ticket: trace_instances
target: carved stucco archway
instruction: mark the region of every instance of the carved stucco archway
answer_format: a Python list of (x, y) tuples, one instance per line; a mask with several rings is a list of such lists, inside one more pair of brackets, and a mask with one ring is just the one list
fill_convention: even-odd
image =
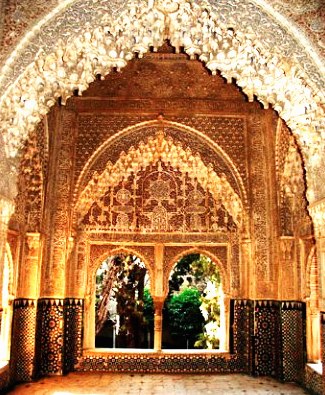
[(126, 139), (130, 134), (135, 133), (141, 134), (142, 130), (147, 128), (156, 127), (162, 129), (166, 129), (169, 127), (175, 128), (203, 141), (215, 151), (216, 156), (220, 157), (232, 174), (237, 183), (240, 197), (243, 203), (243, 206), (246, 210), (248, 206), (248, 199), (246, 190), (241, 176), (236, 166), (233, 161), (225, 151), (214, 141), (206, 135), (198, 130), (180, 123), (167, 120), (160, 115), (157, 120), (142, 122), (133, 126), (128, 127), (120, 131), (108, 139), (93, 153), (84, 166), (78, 178), (74, 191), (74, 201), (77, 202), (81, 193), (85, 187), (91, 168), (94, 164), (105, 151), (109, 150), (114, 142), (119, 139)]
[[(159, 47), (167, 37), (178, 51), (182, 47), (191, 56), (198, 56), (214, 74), (218, 69), (230, 83), (233, 77), (251, 101), (255, 96), (267, 107), (269, 102), (293, 130), (300, 144), (306, 162), (309, 202), (321, 198), (314, 184), (313, 173), (322, 166), (324, 149), (322, 140), (324, 133), (322, 122), (324, 111), (324, 95), (322, 91), (322, 63), (314, 53), (310, 58), (302, 55), (300, 64), (291, 58), (288, 62), (288, 48), (272, 42), (271, 34), (266, 34), (261, 23), (257, 32), (248, 29), (257, 13), (269, 26), (276, 23), (260, 10), (245, 3), (238, 6), (238, 11), (232, 14), (228, 2), (201, 2), (191, 3), (180, 1), (166, 6), (157, 1), (157, 7), (152, 11), (152, 2), (139, 1), (127, 6), (125, 1), (112, 2), (100, 1), (90, 6), (84, 18), (91, 23), (82, 31), (73, 29), (68, 21), (63, 32), (69, 39), (57, 41), (50, 41), (35, 58), (35, 51), (30, 51), (29, 41), (41, 26), (35, 26), (35, 31), (29, 34), (4, 67), (3, 93), (1, 103), (2, 128), (5, 136), (8, 155), (15, 155), (22, 141), (60, 96), (62, 103), (77, 89), (81, 95), (97, 74), (106, 75), (113, 67), (120, 68), (137, 53), (139, 57), (151, 47)], [(77, 4), (66, 2), (48, 16), (49, 22), (43, 21), (44, 27), (62, 28), (62, 17), (81, 16)], [(25, 52), (24, 63), (20, 65), (16, 81), (12, 84), (11, 67), (20, 51)], [(213, 29), (204, 33), (204, 27), (211, 25)], [(294, 53), (298, 45), (291, 42)], [(193, 25), (193, 29), (187, 29), (187, 22)], [(175, 22), (178, 14), (182, 23)]]
[[(79, 194), (75, 206), (75, 214), (80, 223), (93, 203), (99, 200), (104, 194), (109, 186), (118, 185), (123, 179), (127, 179), (131, 174), (158, 162), (170, 163), (173, 168), (178, 169), (183, 173), (187, 173), (192, 177), (196, 177), (203, 190), (209, 190), (215, 200), (223, 196), (222, 201), (226, 209), (232, 216), (236, 224), (243, 227), (247, 232), (247, 195), (241, 178), (234, 164), (225, 152), (217, 145), (213, 144), (215, 150), (226, 163), (231, 170), (239, 186), (241, 197), (236, 193), (225, 177), (217, 175), (211, 164), (204, 163), (199, 154), (191, 151), (190, 147), (184, 148), (180, 142), (174, 140), (169, 136), (165, 136), (162, 130), (157, 133), (156, 137), (150, 137), (146, 143), (142, 142), (136, 147), (131, 147), (127, 153), (122, 152), (115, 163), (108, 162), (101, 174), (95, 173), (87, 184)], [(174, 122), (161, 121), (145, 122), (120, 132), (114, 139), (118, 138), (129, 132), (139, 132), (144, 128), (155, 126), (159, 128), (170, 126), (189, 129)], [(85, 178), (91, 164), (95, 161), (97, 157), (105, 151), (111, 142), (110, 138), (93, 155), (83, 169), (76, 187), (76, 192)], [(191, 129), (192, 133), (202, 134)], [(209, 139), (205, 138), (208, 143), (212, 143)]]

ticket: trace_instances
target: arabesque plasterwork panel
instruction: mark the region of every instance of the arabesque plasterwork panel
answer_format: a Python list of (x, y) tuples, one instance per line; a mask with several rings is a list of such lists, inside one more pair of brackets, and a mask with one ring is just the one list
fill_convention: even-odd
[[(35, 53), (34, 41), (48, 51), (52, 49), (61, 32), (68, 30), (70, 36), (77, 35), (87, 22), (91, 25), (98, 23), (98, 15), (103, 15), (108, 12), (120, 12), (126, 5), (127, 1), (113, 1), (103, 0), (94, 4), (92, 1), (84, 2), (81, 13), (77, 2), (66, 1), (56, 8), (57, 15), (53, 12), (53, 17), (48, 23), (44, 20), (42, 30), (44, 34), (40, 35), (39, 29), (36, 29), (24, 43), (24, 51), (30, 56), (25, 60), (31, 62)], [(295, 52), (304, 58), (305, 68), (311, 72), (315, 73), (313, 65), (306, 54), (301, 53), (303, 47), (299, 45), (299, 40), (296, 40), (285, 31), (276, 20), (276, 15), (269, 16), (267, 7), (265, 12), (261, 7), (245, 2), (223, 0), (217, 2), (213, 2), (213, 6), (224, 22), (230, 19), (233, 23), (234, 27), (249, 28), (265, 37), (267, 45), (285, 49), (285, 56), (293, 58)], [(46, 2), (39, 0), (31, 6), (30, 2), (25, 2), (21, 5), (12, 0), (3, 12), (8, 24), (2, 32), (2, 47), (8, 51), (8, 47), (17, 40), (17, 26), (19, 31), (27, 26), (32, 27), (35, 17), (39, 18), (39, 7), (43, 11), (55, 11), (55, 2)], [(310, 18), (303, 7), (307, 7), (307, 12), (316, 13), (319, 6), (315, 1), (308, 7), (304, 4), (293, 11), (286, 2), (281, 3), (277, 0), (267, 1), (277, 10), (304, 26), (317, 35), (320, 31), (317, 12), (311, 25), (301, 18), (302, 13)], [(316, 74), (313, 80), (317, 81), (319, 79)], [(271, 31), (276, 31), (276, 35), (272, 35)], [(13, 28), (15, 29), (15, 33), (11, 34)], [(322, 43), (318, 44), (322, 47)]]
[(53, 157), (49, 172), (52, 179), (50, 200), (47, 201), (47, 209), (52, 213), (47, 218), (46, 224), (48, 235), (46, 239), (43, 259), (47, 262), (43, 270), (43, 287), (41, 291), (43, 296), (59, 296), (65, 293), (65, 278), (66, 262), (69, 249), (68, 240), (71, 230), (70, 226), (72, 213), (71, 208), (70, 201), (72, 194), (72, 177), (73, 161), (71, 160), (74, 156), (75, 122), (75, 114), (68, 112), (63, 112), (60, 125), (56, 125), (58, 138), (55, 144), (56, 153)]
[(251, 182), (252, 216), (254, 229), (254, 233), (256, 238), (256, 248), (255, 252), (256, 256), (256, 276), (258, 276), (260, 280), (268, 280), (270, 273), (269, 248), (268, 242), (269, 238), (267, 202), (267, 197), (266, 195), (267, 187), (265, 175), (266, 167), (264, 149), (265, 145), (261, 122), (258, 117), (250, 118), (251, 144), (251, 167), (250, 178)]

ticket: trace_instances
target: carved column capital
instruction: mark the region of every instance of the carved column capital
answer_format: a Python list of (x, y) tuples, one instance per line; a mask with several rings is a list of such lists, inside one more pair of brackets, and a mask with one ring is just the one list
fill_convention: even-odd
[(25, 238), (29, 251), (30, 254), (34, 252), (39, 248), (40, 238), (40, 233), (36, 232), (27, 232), (26, 234), (26, 238)]
[(164, 304), (165, 298), (166, 297), (155, 296), (151, 297), (153, 298), (154, 305), (155, 307), (155, 311), (160, 311), (161, 313)]
[(281, 236), (280, 239), (280, 248), (283, 260), (291, 260), (293, 257), (293, 250), (295, 241), (294, 237), (290, 236)]
[(19, 274), (20, 278), (19, 277), (18, 297), (25, 298), (36, 299), (38, 295), (39, 285), (39, 281), (38, 277), (39, 269), (40, 247), (40, 233), (36, 232), (37, 233), (26, 233), (25, 238), (25, 246), (23, 256), (23, 260), (24, 264), (22, 266)]

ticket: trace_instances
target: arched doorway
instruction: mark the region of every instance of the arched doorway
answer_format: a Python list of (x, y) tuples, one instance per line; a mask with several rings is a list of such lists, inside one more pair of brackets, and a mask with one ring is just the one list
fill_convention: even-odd
[(96, 348), (110, 348), (114, 349), (118, 348), (147, 349), (153, 348), (153, 316), (154, 312), (152, 299), (150, 293), (150, 281), (148, 273), (144, 263), (137, 257), (133, 255), (120, 254), (106, 258), (96, 272), (96, 313), (95, 330), (96, 334), (95, 345)]
[(222, 277), (217, 265), (206, 255), (195, 253), (184, 255), (174, 266), (170, 275), (169, 280), (168, 294), (164, 303), (163, 320), (162, 349), (187, 349), (220, 350), (225, 351), (226, 328), (225, 304), (222, 282)]

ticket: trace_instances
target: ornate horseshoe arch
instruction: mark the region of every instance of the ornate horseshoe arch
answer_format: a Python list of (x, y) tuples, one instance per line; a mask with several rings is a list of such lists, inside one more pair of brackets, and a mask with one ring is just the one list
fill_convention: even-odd
[[(236, 224), (240, 226), (246, 221), (245, 214), (247, 207), (247, 201), (246, 192), (241, 178), (234, 164), (221, 148), (201, 133), (173, 122), (157, 121), (151, 121), (126, 129), (104, 143), (94, 154), (87, 163), (79, 178), (76, 189), (80, 189), (88, 178), (88, 183), (79, 194), (75, 206), (75, 214), (80, 223), (93, 203), (99, 201), (107, 190), (108, 186), (115, 187), (119, 184), (125, 183), (132, 174), (137, 174), (149, 167), (161, 163), (185, 174), (191, 179), (197, 181), (201, 188), (210, 192), (214, 199), (222, 199), (224, 206), (231, 214)], [(230, 173), (237, 188), (236, 193), (224, 174), (218, 175), (213, 168), (212, 164), (207, 164), (203, 162), (199, 153), (192, 153), (190, 147), (183, 148), (182, 144), (170, 136), (171, 129), (190, 131), (194, 135), (198, 135), (205, 143), (211, 145), (218, 160), (224, 162)], [(96, 162), (108, 152), (113, 141), (119, 139), (125, 139), (131, 134), (146, 134), (148, 130), (149, 134), (147, 142), (140, 141), (137, 147), (131, 146), (126, 154), (123, 150), (115, 163), (108, 161), (101, 173), (93, 170), (96, 166)], [(88, 174), (93, 174), (90, 180)]]
[[(89, 299), (85, 304), (85, 348), (94, 348), (94, 306), (92, 294), (94, 289), (94, 269), (103, 258), (114, 253), (129, 251), (142, 258), (147, 265), (152, 281), (152, 290), (157, 310), (156, 315), (160, 318), (162, 305), (167, 291), (167, 280), (172, 266), (180, 256), (195, 251), (207, 255), (220, 266), (227, 303), (231, 290), (230, 282), (232, 270), (238, 270), (238, 257), (235, 264), (230, 262), (229, 253), (233, 247), (233, 239), (237, 237), (235, 243), (239, 244), (239, 233), (246, 229), (246, 193), (242, 179), (234, 164), (221, 148), (197, 131), (179, 124), (161, 119), (139, 124), (123, 130), (100, 146), (88, 161), (79, 177), (76, 191), (75, 216), (79, 232), (89, 235), (90, 250), (94, 242), (102, 252), (95, 258), (85, 260), (91, 262), (86, 293)], [(175, 137), (183, 131), (196, 138), (195, 146), (199, 147), (197, 140), (210, 149), (217, 163), (207, 165), (199, 152), (194, 152), (188, 147), (184, 147)], [(220, 161), (227, 170), (227, 176), (214, 169)], [(226, 251), (223, 263), (211, 249)], [(116, 153), (113, 145), (120, 146), (123, 141), (127, 152)], [(109, 157), (110, 152), (117, 158), (113, 163)], [(178, 248), (182, 248), (183, 253), (177, 253)]]
[(77, 181), (74, 194), (74, 201), (78, 203), (79, 198), (86, 183), (89, 179), (89, 175), (93, 166), (95, 163), (105, 151), (109, 150), (111, 145), (118, 139), (126, 139), (131, 133), (141, 133), (142, 129), (155, 127), (159, 129), (164, 130), (170, 127), (178, 129), (196, 137), (202, 140), (206, 144), (212, 147), (216, 155), (220, 157), (226, 164), (229, 168), (235, 180), (238, 187), (238, 191), (244, 207), (248, 209), (248, 202), (246, 190), (241, 176), (232, 160), (222, 148), (215, 142), (201, 132), (186, 125), (164, 119), (160, 116), (158, 120), (148, 121), (132, 126), (122, 130), (108, 139), (94, 152), (85, 165)]

